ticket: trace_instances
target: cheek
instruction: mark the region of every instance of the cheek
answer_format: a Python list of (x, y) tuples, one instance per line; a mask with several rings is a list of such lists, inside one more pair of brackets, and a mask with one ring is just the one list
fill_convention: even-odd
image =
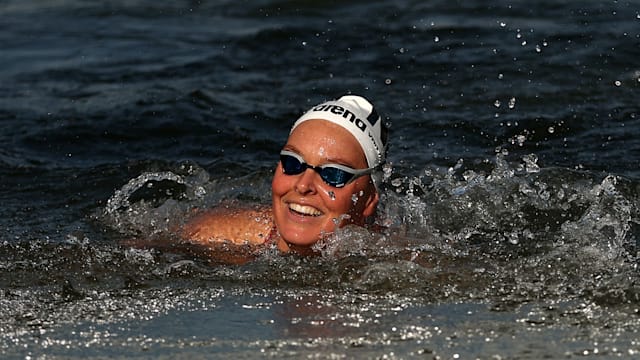
[(352, 193), (353, 192), (345, 189), (337, 190), (334, 188), (330, 188), (332, 189), (328, 189), (327, 194), (324, 198), (326, 204), (333, 212), (343, 214), (347, 214), (351, 213), (353, 209)]
[(347, 212), (352, 215), (361, 215), (364, 207), (367, 201), (368, 193), (364, 187), (365, 186), (355, 186), (349, 193), (345, 195), (345, 199), (343, 200), (342, 205), (345, 209), (345, 213)]
[(290, 184), (289, 177), (283, 174), (280, 166), (278, 166), (275, 171), (272, 182), (272, 196), (280, 196), (287, 192), (291, 187), (292, 185)]

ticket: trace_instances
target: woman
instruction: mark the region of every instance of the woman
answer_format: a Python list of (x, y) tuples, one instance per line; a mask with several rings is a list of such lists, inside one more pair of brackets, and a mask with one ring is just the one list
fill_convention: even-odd
[(225, 241), (240, 244), (261, 244), (274, 243), (281, 252), (310, 253), (312, 245), (333, 232), (337, 228), (348, 224), (365, 225), (368, 218), (374, 215), (379, 199), (375, 178), (385, 160), (387, 129), (371, 104), (361, 96), (347, 95), (336, 100), (323, 103), (312, 108), (294, 123), (288, 139), (281, 152), (272, 183), (272, 208), (265, 207), (248, 209), (221, 207), (203, 213), (184, 225), (183, 235), (195, 244), (211, 245)]

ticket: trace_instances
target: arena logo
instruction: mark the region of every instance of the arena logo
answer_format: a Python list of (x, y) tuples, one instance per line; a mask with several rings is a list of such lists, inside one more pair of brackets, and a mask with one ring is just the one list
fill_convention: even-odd
[[(310, 111), (319, 111), (330, 112), (336, 115), (340, 115), (352, 123), (362, 131), (366, 133), (367, 126), (366, 122), (362, 120), (349, 110), (337, 105), (327, 104), (323, 104), (315, 107)], [(372, 116), (375, 112), (375, 109), (372, 113)], [(376, 120), (377, 122), (377, 115)]]

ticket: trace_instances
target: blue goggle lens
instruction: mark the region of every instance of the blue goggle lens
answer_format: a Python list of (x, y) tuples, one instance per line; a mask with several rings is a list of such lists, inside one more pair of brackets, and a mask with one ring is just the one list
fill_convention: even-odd
[(320, 166), (313, 166), (306, 163), (304, 161), (299, 155), (290, 151), (283, 150), (280, 154), (280, 159), (284, 174), (289, 175), (299, 175), (307, 169), (311, 169), (317, 172), (324, 182), (334, 187), (342, 187), (360, 176), (371, 173), (371, 169), (365, 169), (361, 170), (353, 169), (343, 165), (333, 164), (327, 164)]

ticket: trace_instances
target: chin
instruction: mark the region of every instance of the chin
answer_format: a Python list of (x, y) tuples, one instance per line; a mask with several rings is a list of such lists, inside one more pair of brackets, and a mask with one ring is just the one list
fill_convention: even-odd
[(303, 247), (307, 247), (311, 246), (317, 242), (322, 238), (322, 234), (327, 232), (325, 230), (328, 226), (325, 219), (313, 219), (309, 218), (308, 221), (302, 222), (289, 221), (287, 218), (289, 214), (287, 214), (279, 218), (284, 220), (279, 221), (278, 216), (276, 219), (276, 225), (283, 240), (290, 244)]
[(320, 236), (313, 236), (304, 234), (295, 233), (291, 234), (281, 234), (284, 240), (289, 244), (299, 246), (303, 246), (307, 247), (311, 246), (320, 240)]

